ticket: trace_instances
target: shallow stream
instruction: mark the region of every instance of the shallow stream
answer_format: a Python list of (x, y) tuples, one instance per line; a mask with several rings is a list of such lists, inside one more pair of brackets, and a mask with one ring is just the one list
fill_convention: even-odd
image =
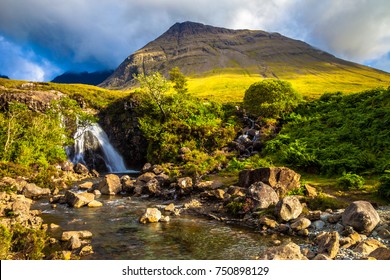
[(254, 259), (267, 247), (273, 245), (270, 237), (260, 235), (252, 230), (240, 227), (228, 225), (218, 221), (184, 215), (173, 217), (169, 223), (141, 224), (137, 221), (148, 206), (155, 206), (151, 202), (137, 198), (104, 196), (98, 199), (105, 205), (99, 208), (70, 208), (65, 205), (60, 205), (54, 210), (46, 200), (36, 202), (34, 208), (42, 210), (42, 217), (45, 223), (54, 223), (60, 225), (65, 230), (88, 230), (93, 233), (92, 244), (95, 253), (82, 258), (86, 259), (113, 260), (118, 259), (178, 259), (182, 260), (191, 259)]

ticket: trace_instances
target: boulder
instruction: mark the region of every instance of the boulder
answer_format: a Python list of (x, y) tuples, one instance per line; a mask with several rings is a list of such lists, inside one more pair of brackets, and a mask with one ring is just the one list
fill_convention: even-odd
[(103, 205), (100, 201), (94, 200), (88, 203), (88, 207), (93, 208), (100, 207), (104, 206)]
[(82, 244), (81, 243), (80, 239), (77, 235), (73, 235), (73, 237), (72, 235), (68, 242), (67, 248), (70, 250), (75, 250), (81, 247)]
[(50, 193), (51, 193), (49, 188), (43, 188), (36, 186), (38, 185), (27, 183), (23, 189), (22, 193), (25, 197), (30, 198), (38, 198), (44, 196), (50, 195)]
[(150, 163), (145, 163), (141, 170), (141, 173), (145, 173), (153, 171), (152, 170), (152, 164)]
[(370, 254), (372, 252), (379, 248), (386, 248), (386, 245), (375, 239), (371, 238), (369, 239), (367, 239), (361, 242), (355, 247), (353, 251), (354, 251), (361, 254), (365, 256)]
[(145, 185), (144, 189), (146, 193), (152, 196), (157, 196), (161, 194), (161, 190), (159, 181), (155, 178), (150, 179)]
[(320, 254), (324, 254), (328, 255), (331, 259), (335, 258), (339, 250), (339, 242), (340, 238), (338, 232), (336, 231), (332, 231), (334, 232), (324, 232), (320, 234), (316, 237), (316, 240), (318, 244), (318, 253)]
[(290, 220), (298, 218), (298, 217), (302, 212), (303, 208), (300, 202), (297, 197), (293, 196), (287, 196), (280, 200), (277, 204), (275, 208), (276, 215), (281, 219), (284, 221), (290, 221)]
[(94, 194), (85, 192), (86, 193), (77, 193), (70, 191), (66, 191), (65, 196), (65, 200), (68, 205), (75, 208), (79, 208), (89, 204), (89, 203), (95, 199), (95, 195)]
[(272, 167), (268, 168), (261, 168), (253, 170), (244, 170), (239, 173), (239, 186), (247, 188), (253, 184), (260, 181), (270, 186), (275, 189), (279, 196), (284, 196), (288, 192), (292, 190), (300, 188), (300, 175), (294, 171), (288, 168), (284, 167)]
[(344, 226), (351, 226), (357, 231), (361, 233), (369, 233), (376, 227), (380, 220), (380, 218), (377, 212), (369, 202), (365, 201), (355, 201), (348, 206), (345, 210), (342, 216), (342, 222)]
[(80, 163), (77, 163), (74, 167), (74, 172), (78, 174), (85, 175), (89, 173), (89, 172), (88, 168), (84, 165)]
[(143, 224), (150, 223), (155, 223), (157, 222), (161, 219), (162, 215), (160, 211), (156, 208), (147, 208), (144, 214), (139, 218), (140, 223), (145, 223)]
[(78, 188), (82, 190), (87, 190), (92, 188), (93, 186), (93, 182), (88, 181), (86, 182), (85, 182), (81, 184), (78, 185)]
[(17, 195), (14, 200), (11, 207), (12, 211), (15, 216), (19, 216), (28, 215), (30, 211), (30, 207), (32, 203), (32, 201), (24, 196), (22, 195)]
[(300, 231), (306, 229), (311, 225), (311, 221), (309, 219), (302, 217), (303, 218), (298, 218), (296, 221), (291, 224), (291, 228), (297, 231)]
[(60, 164), (60, 166), (61, 170), (64, 171), (71, 172), (69, 171), (74, 171), (74, 165), (73, 163), (69, 161), (66, 161)]
[(372, 257), (378, 260), (390, 260), (390, 250), (389, 248), (385, 248), (381, 247), (376, 249), (369, 254), (369, 257)]
[(267, 208), (272, 205), (276, 205), (277, 204), (279, 200), (279, 196), (278, 195), (273, 188), (266, 184), (262, 182), (256, 182), (249, 187), (247, 192), (247, 196), (255, 201), (256, 201), (256, 207), (259, 208), (263, 209)]
[(193, 182), (191, 178), (189, 177), (184, 177), (182, 178), (178, 178), (177, 181), (177, 186), (181, 189), (187, 189), (192, 188), (193, 184)]
[(267, 260), (307, 260), (307, 259), (301, 252), (300, 247), (296, 244), (292, 242), (288, 243), (288, 244), (275, 247), (268, 248), (260, 257), (260, 259)]
[(120, 179), (117, 175), (113, 174), (107, 174), (107, 176), (106, 174), (100, 183), (99, 182), (98, 189), (102, 194), (109, 195), (115, 195), (121, 192), (122, 190), (122, 185)]
[(129, 175), (125, 175), (121, 177), (120, 180), (122, 184), (122, 190), (127, 193), (132, 193), (134, 189), (134, 182)]

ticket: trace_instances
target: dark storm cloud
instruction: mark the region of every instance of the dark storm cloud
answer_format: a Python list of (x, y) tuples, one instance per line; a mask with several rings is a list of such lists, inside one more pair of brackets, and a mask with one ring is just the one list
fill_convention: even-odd
[[(388, 59), (387, 54), (390, 50), (389, 2), (385, 0), (364, 1), (360, 0), (339, 1), (333, 0), (316, 1), (312, 0), (231, 0), (221, 1), (199, 0), (36, 0), (0, 0), (0, 11), (0, 48), (4, 51), (0, 56), (3, 61), (7, 53), (36, 67), (31, 67), (31, 72), (39, 68), (45, 74), (32, 76), (47, 77), (63, 70), (96, 70), (117, 67), (124, 58), (161, 34), (176, 22), (180, 22), (190, 20), (212, 25), (234, 28), (262, 29), (268, 31), (276, 31), (288, 36), (303, 40), (336, 55), (359, 62), (369, 61), (374, 65), (380, 61), (382, 65), (388, 65), (382, 59)], [(0, 62), (0, 73), (6, 74), (7, 67), (4, 62)], [(19, 51), (12, 50), (6, 47), (15, 46)], [(28, 56), (23, 55), (25, 50), (29, 52)]]

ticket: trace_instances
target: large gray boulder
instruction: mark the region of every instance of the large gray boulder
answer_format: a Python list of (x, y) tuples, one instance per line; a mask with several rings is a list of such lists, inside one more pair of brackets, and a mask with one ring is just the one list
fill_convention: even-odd
[(247, 188), (256, 182), (262, 182), (270, 186), (275, 189), (279, 196), (284, 196), (288, 192), (292, 190), (300, 188), (300, 175), (294, 171), (288, 168), (284, 167), (272, 167), (268, 168), (261, 168), (253, 170), (244, 170), (239, 173), (239, 186)]
[(247, 192), (247, 196), (251, 198), (255, 201), (256, 201), (256, 207), (264, 209), (267, 208), (272, 205), (276, 205), (279, 201), (279, 197), (273, 188), (266, 184), (262, 182), (256, 182), (249, 187)]
[(342, 216), (342, 222), (344, 226), (350, 226), (354, 228), (357, 232), (369, 234), (377, 225), (380, 221), (380, 218), (377, 212), (369, 202), (365, 201), (355, 201), (348, 206), (345, 210)]
[(98, 189), (102, 194), (109, 195), (115, 195), (121, 192), (122, 190), (122, 184), (120, 179), (117, 175), (113, 174), (109, 174), (105, 175), (101, 182), (99, 184)]
[(289, 221), (298, 218), (298, 217), (302, 212), (303, 208), (300, 202), (297, 197), (293, 196), (287, 196), (280, 200), (279, 201), (276, 206), (275, 209), (276, 214), (281, 220), (285, 221)]

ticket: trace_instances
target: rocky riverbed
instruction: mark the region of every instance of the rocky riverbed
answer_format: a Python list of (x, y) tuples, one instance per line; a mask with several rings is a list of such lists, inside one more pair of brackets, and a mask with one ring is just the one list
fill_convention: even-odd
[[(390, 206), (373, 207), (368, 201), (355, 201), (344, 209), (328, 209), (324, 211), (308, 208), (306, 201), (316, 196), (316, 190), (308, 185), (304, 196), (288, 195), (293, 191), (301, 187), (300, 175), (292, 170), (282, 167), (245, 170), (240, 173), (237, 184), (226, 185), (215, 180), (211, 181), (195, 180), (189, 177), (170, 178), (161, 166), (146, 164), (138, 176), (109, 174), (98, 177), (91, 176), (86, 169), (79, 167), (75, 168), (80, 173), (84, 173), (84, 179), (77, 181), (74, 185), (59, 192), (40, 188), (23, 180), (3, 178), (1, 183), (17, 186), (18, 194), (0, 193), (2, 215), (1, 224), (9, 226), (16, 222), (22, 223), (26, 226), (45, 229), (51, 237), (50, 241), (54, 254), (45, 258), (85, 258), (93, 255), (94, 250), (92, 246), (95, 233), (84, 224), (79, 230), (67, 230), (53, 222), (43, 221), (39, 211), (30, 209), (34, 199), (45, 197), (50, 209), (83, 211), (79, 208), (89, 208), (89, 216), (108, 207), (107, 196), (111, 201), (120, 200), (124, 209), (129, 205), (137, 209), (136, 221), (140, 227), (151, 227), (147, 224), (174, 224), (184, 217), (197, 217), (210, 220), (221, 228), (240, 226), (244, 227), (263, 240), (267, 240), (266, 245), (262, 244), (257, 252), (241, 258), (266, 259), (312, 259), (317, 260), (340, 259), (390, 259)], [(254, 249), (252, 241), (248, 248)], [(138, 205), (144, 205), (142, 209)]]

